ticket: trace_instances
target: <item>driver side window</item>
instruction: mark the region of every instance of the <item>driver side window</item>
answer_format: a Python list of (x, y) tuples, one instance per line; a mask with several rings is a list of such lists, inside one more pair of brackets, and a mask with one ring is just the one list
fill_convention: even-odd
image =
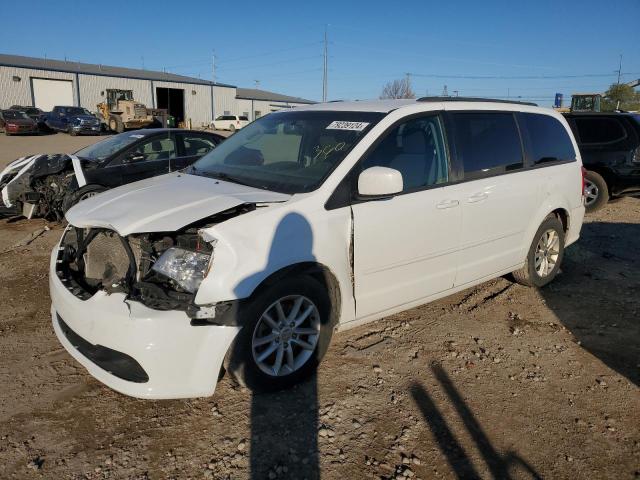
[(415, 191), (430, 186), (447, 182), (449, 175), (449, 165), (441, 120), (436, 114), (424, 117), (411, 119), (399, 125), (387, 134), (384, 138), (362, 163), (362, 170), (376, 166), (392, 168), (400, 172), (403, 179), (403, 192)]
[(173, 137), (155, 137), (143, 142), (130, 150), (128, 154), (129, 160), (134, 162), (149, 161), (159, 161), (172, 159), (176, 157), (176, 149)]

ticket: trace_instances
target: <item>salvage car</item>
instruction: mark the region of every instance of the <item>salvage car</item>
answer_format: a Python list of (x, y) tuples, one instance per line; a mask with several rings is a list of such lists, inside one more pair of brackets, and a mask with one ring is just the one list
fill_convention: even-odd
[(0, 174), (0, 187), (4, 206), (20, 212), (28, 218), (38, 216), (60, 221), (71, 206), (104, 190), (187, 167), (221, 143), (224, 137), (209, 132), (165, 129), (148, 129), (119, 134), (84, 148), (72, 154), (45, 154), (22, 157), (9, 164)]
[(459, 98), (424, 98), (417, 100), (326, 103), (274, 113), (251, 123), (185, 170), (126, 185), (81, 202), (67, 212), (68, 227), (51, 255), (50, 275), (52, 325), (60, 342), (93, 376), (119, 392), (142, 398), (175, 398), (213, 395), (222, 366), (239, 382), (255, 390), (282, 389), (297, 383), (317, 369), (335, 331), (379, 319), (507, 274), (523, 284), (542, 288), (558, 275), (565, 248), (578, 239), (584, 215), (581, 158), (567, 121), (559, 113), (527, 104)]
[(628, 196), (640, 196), (640, 114), (615, 112), (601, 113), (588, 112), (590, 113), (567, 113), (565, 116), (573, 130), (586, 168), (585, 193), (585, 204), (587, 212), (594, 212), (605, 206), (609, 201)]
[(98, 118), (86, 109), (81, 107), (65, 106), (55, 106), (47, 115), (45, 121), (46, 126), (50, 129), (54, 131), (66, 132), (72, 135), (86, 134), (99, 135), (102, 129), (101, 122)]
[(40, 109), (36, 107), (14, 105), (9, 108), (12, 110), (18, 110), (23, 112), (37, 123), (40, 128), (44, 127), (44, 123), (46, 118), (46, 113)]
[(30, 134), (36, 134), (39, 132), (37, 123), (22, 111), (14, 110), (0, 110), (0, 131), (4, 131), (5, 135)]

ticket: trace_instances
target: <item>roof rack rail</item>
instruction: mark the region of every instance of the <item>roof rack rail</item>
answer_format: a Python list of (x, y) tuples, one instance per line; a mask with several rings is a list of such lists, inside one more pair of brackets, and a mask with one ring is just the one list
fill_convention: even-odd
[(514, 100), (496, 99), (489, 98), (471, 97), (460, 97), (431, 96), (427, 97), (422, 97), (417, 99), (418, 102), (484, 102), (497, 103), (516, 104), (532, 106), (538, 106), (536, 103), (519, 101)]

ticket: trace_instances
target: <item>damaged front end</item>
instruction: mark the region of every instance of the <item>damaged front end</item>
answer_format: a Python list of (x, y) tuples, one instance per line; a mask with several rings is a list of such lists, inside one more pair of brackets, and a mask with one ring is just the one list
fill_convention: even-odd
[(154, 310), (177, 310), (186, 312), (189, 317), (200, 320), (207, 317), (208, 309), (195, 305), (194, 299), (201, 282), (209, 272), (213, 259), (215, 242), (206, 242), (199, 233), (202, 229), (256, 208), (254, 204), (244, 204), (174, 232), (139, 233), (122, 236), (113, 230), (102, 228), (81, 228), (69, 226), (62, 237), (56, 260), (56, 274), (69, 291), (82, 300), (87, 300), (100, 290), (110, 294), (122, 291), (128, 300), (136, 301)]
[(64, 216), (64, 206), (66, 197), (70, 191), (78, 187), (70, 157), (63, 154), (55, 154), (53, 155), (39, 155), (21, 158), (9, 164), (0, 175), (0, 189), (2, 193), (2, 200), (5, 207), (14, 209), (28, 218), (38, 216), (51, 220), (60, 221)]

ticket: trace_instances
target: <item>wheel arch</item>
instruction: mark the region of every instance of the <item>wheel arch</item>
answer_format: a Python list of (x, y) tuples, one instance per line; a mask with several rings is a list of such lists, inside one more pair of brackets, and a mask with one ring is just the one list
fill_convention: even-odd
[(327, 288), (332, 307), (332, 312), (330, 320), (331, 326), (336, 326), (339, 321), (342, 304), (342, 295), (339, 282), (333, 272), (325, 265), (318, 262), (306, 261), (293, 264), (282, 268), (272, 273), (258, 284), (251, 293), (249, 298), (253, 297), (263, 289), (268, 288), (287, 276), (301, 276), (306, 275), (314, 279)]

